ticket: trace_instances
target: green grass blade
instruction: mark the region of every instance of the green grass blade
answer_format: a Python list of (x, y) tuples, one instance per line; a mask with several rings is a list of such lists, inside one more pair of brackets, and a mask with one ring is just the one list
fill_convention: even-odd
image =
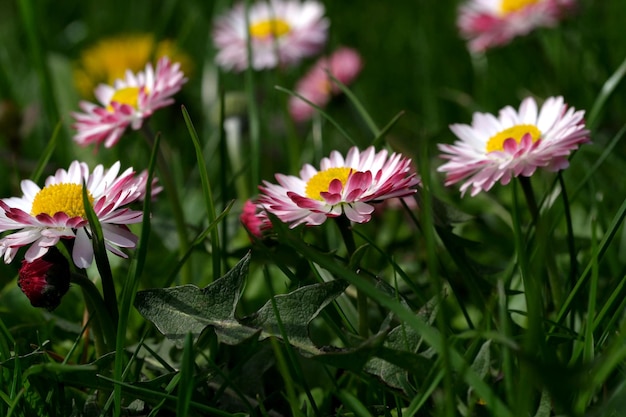
[(587, 126), (591, 129), (595, 128), (595, 124), (597, 123), (600, 114), (606, 102), (626, 74), (626, 57), (617, 69), (607, 80), (603, 85), (601, 91), (593, 105), (591, 110), (587, 119)]
[(383, 127), (374, 139), (372, 145), (377, 148), (381, 145), (384, 139), (387, 134), (393, 127), (397, 123), (399, 119), (403, 117), (406, 111), (401, 111), (393, 117), (389, 123)]
[(188, 416), (190, 404), (194, 388), (194, 371), (195, 365), (193, 355), (193, 342), (192, 336), (189, 332), (185, 337), (183, 354), (180, 372), (180, 381), (178, 384), (177, 407), (176, 408), (178, 416)]
[(23, 24), (27, 35), (27, 39), (29, 47), (28, 50), (32, 55), (33, 64), (38, 76), (47, 121), (50, 126), (57, 123), (60, 119), (55, 99), (55, 93), (53, 87), (52, 78), (48, 67), (39, 29), (41, 27), (41, 23), (37, 21), (36, 14), (37, 8), (32, 0), (19, 0), (18, 2)]
[[(148, 252), (148, 245), (150, 234), (150, 220), (152, 193), (152, 182), (159, 150), (160, 139), (160, 135), (156, 135), (150, 159), (148, 170), (148, 177), (146, 183), (145, 198), (143, 204), (143, 214), (141, 231), (135, 255), (132, 260), (127, 279), (125, 281), (121, 296), (121, 308), (118, 325), (115, 355), (114, 378), (119, 381), (123, 381), (123, 371), (125, 363), (123, 355), (124, 351), (128, 320)], [(116, 385), (114, 391), (114, 415), (119, 416), (121, 412), (121, 387)]]
[(624, 125), (613, 137), (608, 144), (604, 146), (601, 154), (595, 161), (592, 167), (586, 170), (585, 171), (585, 175), (583, 179), (577, 183), (577, 187), (571, 194), (570, 200), (573, 201), (576, 196), (580, 193), (594, 175), (599, 168), (606, 160), (609, 156), (614, 154), (614, 149), (626, 132), (626, 125)]
[(381, 136), (381, 132), (377, 125), (369, 113), (353, 92), (349, 89), (328, 71), (326, 72), (331, 79), (341, 90), (348, 98), (355, 107), (357, 111), (368, 127), (371, 131), (374, 137), (377, 138)]
[(108, 259), (101, 225), (90, 201), (86, 184), (83, 181), (83, 202), (86, 215), (90, 228), (94, 257), (101, 279), (105, 306), (113, 323), (117, 323), (119, 315), (118, 311), (117, 300), (112, 273)]
[(279, 86), (274, 86), (277, 90), (288, 94), (296, 97), (304, 101), (308, 104), (313, 107), (333, 125), (338, 131), (342, 135), (354, 146), (358, 146), (358, 143), (341, 127), (339, 123), (335, 120), (327, 113), (320, 107), (296, 92), (290, 90)]
[[(185, 107), (181, 106), (184, 119), (193, 142), (196, 153), (196, 157), (200, 176), (206, 212), (210, 224), (215, 222), (216, 214), (211, 187), (199, 138), (188, 113)], [(211, 236), (213, 279), (218, 279), (221, 275), (221, 256), (219, 234), (217, 228), (213, 228), (211, 232)]]
[[(284, 242), (291, 246), (308, 259), (318, 264), (335, 275), (341, 277), (362, 291), (370, 298), (397, 315), (398, 318), (415, 329), (421, 335), (425, 342), (429, 345), (439, 354), (443, 353), (442, 335), (437, 329), (430, 326), (419, 316), (404, 306), (397, 300), (382, 293), (372, 284), (363, 279), (353, 271), (339, 264), (311, 247), (304, 242), (285, 230), (286, 226), (276, 222), (275, 229)], [(494, 415), (501, 417), (512, 417), (513, 413), (509, 409), (498, 397), (491, 387), (474, 371), (470, 368), (468, 363), (463, 358), (452, 346), (448, 346), (451, 366), (480, 397), (484, 399), (488, 407)]]
[[(598, 255), (589, 261), (586, 267), (580, 277), (564, 302), (556, 318), (555, 323), (561, 325), (565, 317), (569, 312), (572, 303), (587, 280), (595, 262), (599, 262), (603, 257), (626, 216), (626, 200), (624, 200), (621, 206), (612, 220), (598, 247)], [(553, 326), (549, 333), (551, 334), (555, 327)]]
[(63, 125), (60, 120), (56, 125), (51, 137), (38, 160), (37, 165), (30, 178), (33, 182), (37, 183), (44, 171), (56, 147), (60, 131)]

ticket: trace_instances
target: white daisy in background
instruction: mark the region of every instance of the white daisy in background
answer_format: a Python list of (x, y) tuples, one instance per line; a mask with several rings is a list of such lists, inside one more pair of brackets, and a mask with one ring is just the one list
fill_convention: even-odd
[(552, 97), (547, 99), (539, 110), (534, 98), (529, 97), (523, 100), (518, 111), (509, 106), (500, 110), (499, 117), (485, 113), (474, 113), (471, 126), (464, 124), (452, 124), (449, 129), (461, 140), (451, 144), (438, 144), (439, 149), (444, 153), (440, 157), (449, 160), (437, 170), (446, 173), (446, 186), (465, 181), (460, 189), (463, 195), (470, 187), (472, 197), (482, 191), (488, 191), (498, 180), (502, 184), (508, 184), (513, 176), (531, 176), (538, 167), (553, 171), (563, 170), (569, 165), (568, 156), (581, 144), (589, 141), (589, 132), (584, 125), (584, 111), (578, 111), (566, 105), (562, 97)]
[(274, 175), (279, 185), (265, 181), (259, 188), (261, 192), (258, 203), (292, 228), (301, 224), (312, 225), (321, 225), (328, 217), (337, 217), (343, 214), (353, 222), (364, 223), (369, 221), (374, 210), (373, 203), (380, 202), (390, 198), (408, 196), (414, 193), (419, 181), (411, 166), (411, 160), (396, 153), (389, 155), (386, 149), (376, 152), (373, 146), (361, 152), (353, 146), (344, 158), (338, 151), (331, 152), (330, 156), (322, 159), (319, 170), (308, 164), (303, 167), (299, 177), (279, 174)]
[(468, 48), (474, 52), (481, 52), (489, 48), (506, 44), (515, 37), (525, 35), (539, 27), (551, 27), (556, 25), (561, 18), (575, 6), (575, 0), (468, 0), (460, 7), (457, 23), (462, 36), (468, 40)]
[[(86, 163), (75, 161), (70, 164), (68, 171), (61, 169), (52, 176), (48, 177), (42, 189), (30, 180), (23, 180), (20, 185), (24, 196), (0, 199), (0, 232), (13, 232), (0, 239), (0, 254), (6, 263), (11, 263), (20, 247), (30, 245), (25, 254), (25, 262), (31, 262), (43, 256), (62, 239), (74, 239), (72, 258), (77, 267), (86, 269), (93, 261), (92, 235), (84, 209), (83, 198), (83, 181), (85, 182), (89, 199), (102, 227), (106, 249), (121, 257), (127, 257), (119, 248), (134, 248), (138, 239), (125, 225), (142, 222), (143, 212), (130, 209), (124, 206), (145, 198), (147, 175), (145, 171), (136, 176), (131, 167), (119, 175), (120, 163), (116, 162), (110, 169), (106, 170), (99, 164), (91, 173)], [(152, 196), (159, 192), (160, 188), (153, 188)]]
[(243, 71), (249, 66), (247, 45), (248, 33), (250, 37), (252, 68), (258, 70), (293, 64), (320, 51), (326, 42), (329, 22), (324, 16), (324, 5), (314, 0), (297, 1), (270, 0), (256, 2), (249, 7), (247, 25), (246, 21), (246, 7), (241, 3), (215, 20), (213, 34), (213, 40), (218, 52), (215, 59), (218, 65), (226, 70)]
[(128, 70), (124, 79), (118, 79), (112, 86), (101, 84), (95, 89), (95, 95), (100, 105), (85, 101), (80, 102), (80, 107), (84, 113), (71, 113), (77, 122), (72, 125), (77, 132), (73, 140), (81, 145), (98, 144), (103, 143), (105, 147), (110, 148), (117, 143), (128, 126), (135, 130), (140, 129), (145, 119), (151, 116), (155, 110), (169, 105), (174, 102), (172, 96), (178, 92), (187, 80), (181, 71), (179, 63), (171, 63), (167, 57), (162, 57), (158, 62), (155, 71), (150, 63), (146, 64), (145, 71), (135, 74)]

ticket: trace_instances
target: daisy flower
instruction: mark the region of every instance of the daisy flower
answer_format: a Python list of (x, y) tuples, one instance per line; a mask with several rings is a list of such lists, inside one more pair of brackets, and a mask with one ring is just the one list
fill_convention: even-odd
[(180, 64), (171, 62), (166, 56), (158, 61), (155, 71), (150, 63), (146, 64), (145, 71), (135, 74), (128, 70), (124, 78), (116, 80), (113, 86), (102, 84), (95, 90), (95, 95), (100, 105), (85, 101), (80, 101), (80, 106), (84, 113), (71, 113), (77, 122), (72, 126), (78, 131), (74, 139), (79, 145), (97, 144), (104, 143), (105, 147), (110, 148), (117, 143), (128, 126), (135, 130), (140, 129), (145, 119), (152, 115), (155, 110), (169, 105), (174, 102), (172, 96), (180, 90), (183, 84), (187, 81), (180, 69)]
[[(295, 92), (302, 96), (319, 107), (324, 107), (333, 96), (342, 92), (329, 76), (329, 73), (340, 82), (345, 85), (349, 85), (355, 79), (362, 69), (362, 59), (356, 50), (346, 47), (342, 47), (329, 56), (320, 58), (307, 74), (296, 84)], [(310, 119), (316, 109), (296, 95), (289, 98), (288, 106), (290, 115), (296, 121), (301, 122)]]
[(506, 44), (515, 37), (525, 35), (538, 27), (553, 27), (575, 4), (575, 0), (467, 0), (459, 10), (459, 15), (457, 23), (462, 36), (468, 40), (468, 48), (473, 52), (480, 52), (492, 47)]
[(440, 157), (449, 160), (437, 170), (446, 173), (446, 186), (465, 180), (460, 189), (463, 195), (469, 187), (473, 197), (481, 191), (488, 191), (498, 180), (502, 184), (508, 184), (513, 176), (530, 176), (540, 167), (552, 171), (564, 170), (569, 164), (567, 156), (581, 144), (589, 141), (589, 133), (584, 124), (584, 111), (578, 111), (566, 105), (562, 97), (552, 97), (547, 99), (539, 110), (534, 98), (529, 97), (523, 100), (518, 111), (509, 106), (500, 110), (499, 117), (485, 113), (474, 113), (471, 126), (464, 124), (452, 124), (449, 129), (460, 139), (452, 145), (438, 144), (439, 149), (444, 153)]
[(174, 42), (168, 39), (157, 41), (151, 33), (131, 33), (129, 34), (122, 34), (102, 39), (81, 51), (80, 55), (74, 66), (73, 74), (75, 85), (83, 97), (92, 97), (95, 87), (100, 83), (113, 84), (118, 78), (123, 78), (127, 70), (134, 72), (141, 71), (145, 66), (146, 62), (151, 62), (154, 56), (154, 64), (160, 58), (166, 56), (181, 64), (181, 69), (186, 75), (190, 72), (192, 65), (191, 58), (178, 48)]
[[(106, 248), (118, 256), (127, 257), (119, 248), (134, 248), (138, 238), (128, 229), (127, 225), (141, 222), (144, 214), (140, 211), (132, 210), (125, 206), (145, 197), (147, 178), (146, 171), (136, 176), (131, 167), (120, 174), (120, 163), (116, 162), (112, 167), (106, 170), (99, 164), (91, 173), (86, 163), (75, 161), (70, 164), (68, 171), (61, 169), (46, 179), (43, 189), (32, 181), (26, 180), (21, 181), (22, 197), (13, 197), (0, 200), (0, 232), (13, 232), (0, 239), (0, 254), (6, 263), (11, 263), (20, 247), (30, 245), (25, 254), (25, 262), (32, 262), (44, 256), (52, 246), (56, 245), (61, 239), (73, 239), (72, 259), (77, 267), (86, 268), (93, 262), (93, 252), (91, 240), (92, 233), (87, 220), (83, 202), (83, 181), (85, 182), (89, 200), (101, 224)], [(160, 190), (154, 189), (153, 195)]]
[(226, 70), (243, 71), (249, 66), (247, 44), (250, 35), (252, 67), (257, 70), (298, 63), (301, 59), (318, 53), (326, 42), (329, 23), (324, 16), (325, 9), (321, 3), (311, 0), (300, 1), (270, 0), (268, 1), (258, 1), (249, 7), (247, 21), (245, 6), (241, 3), (216, 19), (212, 36), (218, 52), (215, 59), (218, 65)]
[(413, 194), (419, 181), (411, 166), (411, 160), (396, 153), (389, 155), (386, 149), (376, 152), (373, 146), (361, 152), (353, 146), (345, 158), (337, 151), (331, 152), (330, 156), (322, 159), (319, 170), (308, 164), (301, 169), (299, 177), (279, 174), (274, 175), (279, 185), (265, 181), (259, 188), (261, 192), (259, 202), (265, 209), (293, 228), (301, 224), (312, 225), (321, 225), (328, 217), (337, 217), (343, 214), (351, 221), (359, 223), (368, 222), (375, 207), (371, 204), (395, 197), (403, 197)]

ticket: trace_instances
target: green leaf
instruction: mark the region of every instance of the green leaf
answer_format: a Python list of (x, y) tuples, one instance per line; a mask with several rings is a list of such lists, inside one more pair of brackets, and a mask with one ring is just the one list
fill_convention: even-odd
[[(290, 293), (273, 297), (280, 317), (280, 321), (289, 339), (288, 342), (293, 346), (300, 349), (301, 353), (319, 354), (320, 350), (311, 342), (308, 333), (308, 325), (319, 313), (325, 307), (345, 290), (348, 284), (344, 281), (331, 281), (302, 287)], [(269, 300), (259, 311), (243, 320), (248, 326), (261, 329), (260, 340), (273, 336), (277, 337), (281, 336), (278, 319), (274, 313), (271, 302)]]
[(252, 336), (257, 330), (241, 325), (235, 317), (235, 309), (241, 293), (241, 289), (244, 279), (247, 275), (250, 258), (249, 252), (237, 265), (222, 277), (202, 289), (194, 285), (185, 285), (171, 288), (147, 290), (138, 292), (135, 301), (135, 306), (140, 313), (154, 324), (158, 330), (179, 347), (183, 346), (184, 339), (187, 333), (191, 333), (195, 342), (204, 329), (210, 326), (214, 329), (221, 342), (229, 344), (235, 344)]
[(318, 315), (320, 311), (344, 291), (347, 285), (345, 281), (333, 281), (302, 287), (290, 293), (276, 296), (274, 300), (279, 317), (277, 317), (270, 301), (255, 313), (240, 320), (235, 315), (237, 303), (240, 297), (243, 282), (248, 272), (250, 253), (248, 253), (235, 267), (224, 276), (202, 289), (192, 285), (186, 285), (172, 288), (141, 291), (137, 294), (135, 306), (144, 317), (154, 323), (161, 333), (180, 347), (187, 333), (191, 333), (194, 343), (205, 328), (213, 328), (220, 342), (231, 345), (238, 344), (256, 335), (262, 340), (271, 337), (283, 338), (280, 328), (281, 324), (290, 343), (304, 354), (313, 355), (321, 353), (308, 335), (308, 325)]
[[(389, 386), (404, 391), (408, 396), (415, 393), (409, 382), (409, 373), (417, 375), (423, 375), (427, 374), (433, 363), (427, 353), (417, 353), (423, 341), (416, 329), (403, 323), (401, 323), (390, 331), (382, 347), (370, 361), (365, 365), (365, 371), (377, 376)], [(439, 297), (435, 297), (422, 307), (418, 313), (427, 323), (432, 324), (437, 314)], [(393, 289), (381, 281), (377, 285), (381, 290), (388, 293)], [(401, 299), (401, 304), (407, 304)]]

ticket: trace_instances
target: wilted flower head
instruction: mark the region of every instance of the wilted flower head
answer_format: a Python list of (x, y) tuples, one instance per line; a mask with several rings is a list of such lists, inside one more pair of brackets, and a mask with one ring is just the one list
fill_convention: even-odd
[(575, 5), (575, 0), (468, 0), (459, 8), (458, 26), (463, 37), (467, 39), (469, 49), (474, 52), (480, 52), (492, 47), (506, 44), (515, 37), (527, 34), (538, 27), (552, 27)]
[(116, 80), (124, 77), (127, 71), (138, 72), (144, 68), (147, 62), (155, 63), (165, 55), (175, 62), (179, 62), (184, 73), (189, 74), (192, 65), (191, 59), (175, 45), (173, 41), (167, 39), (158, 41), (149, 33), (134, 33), (132, 34), (123, 34), (103, 39), (81, 51), (74, 70), (74, 80), (77, 88), (83, 97), (91, 98), (97, 85), (102, 83), (112, 85)]
[[(328, 57), (322, 57), (316, 63), (304, 76), (296, 85), (295, 92), (319, 107), (324, 107), (333, 95), (337, 94), (341, 91), (335, 82), (331, 79), (331, 75), (344, 85), (349, 85), (355, 79), (362, 69), (362, 61), (361, 57), (357, 51), (346, 47), (342, 47), (337, 50)], [(308, 120), (314, 112), (315, 108), (297, 96), (290, 97), (288, 105), (290, 114), (294, 120), (299, 121)]]
[(62, 298), (69, 289), (70, 283), (70, 270), (69, 263), (65, 257), (55, 247), (51, 247), (46, 254), (41, 257), (30, 262), (23, 260), (19, 272), (18, 285), (34, 307), (42, 307), (52, 311), (58, 306)]
[(252, 68), (259, 70), (298, 63), (301, 59), (318, 53), (326, 42), (329, 23), (324, 17), (324, 6), (315, 0), (273, 0), (265, 1), (259, 0), (249, 7), (247, 19), (245, 6), (241, 3), (216, 19), (213, 32), (213, 39), (218, 52), (215, 59), (218, 64), (226, 70), (243, 71), (249, 66), (248, 57), (248, 35), (249, 33), (252, 59)]
[(101, 225), (106, 248), (111, 252), (122, 257), (127, 257), (119, 248), (134, 248), (138, 238), (128, 229), (127, 225), (141, 222), (144, 214), (140, 211), (132, 210), (125, 206), (145, 197), (147, 180), (146, 172), (136, 176), (131, 167), (119, 175), (120, 163), (116, 162), (112, 167), (106, 170), (99, 164), (91, 173), (85, 163), (75, 161), (70, 164), (68, 171), (61, 169), (45, 180), (45, 185), (42, 189), (31, 180), (22, 180), (21, 185), (23, 196), (0, 199), (0, 232), (13, 232), (0, 239), (0, 254), (6, 263), (11, 263), (20, 247), (30, 245), (25, 254), (25, 262), (32, 262), (40, 258), (62, 239), (73, 240), (72, 258), (77, 267), (86, 269), (93, 261), (92, 232), (89, 226), (83, 202), (83, 181), (85, 185), (88, 198)]
[(271, 229), (272, 225), (268, 218), (264, 208), (259, 204), (249, 199), (244, 204), (240, 218), (240, 220), (248, 232), (257, 238), (262, 238), (265, 231)]
[(454, 124), (449, 127), (459, 139), (453, 145), (439, 144), (439, 148), (443, 153), (440, 157), (449, 160), (437, 170), (446, 173), (446, 186), (465, 180), (460, 189), (463, 194), (470, 188), (473, 197), (481, 191), (488, 191), (497, 181), (507, 185), (513, 176), (531, 176), (537, 168), (544, 168), (551, 171), (561, 170), (569, 166), (568, 155), (581, 144), (589, 141), (589, 133), (584, 124), (584, 111), (578, 111), (566, 105), (562, 97), (551, 97), (544, 102), (540, 110), (532, 97), (523, 100), (518, 111), (509, 106), (502, 109), (498, 117), (485, 113), (474, 113), (471, 126), (464, 124)]
[(135, 74), (128, 70), (124, 79), (117, 79), (112, 86), (103, 84), (99, 85), (95, 92), (100, 105), (85, 101), (80, 101), (80, 106), (84, 113), (71, 113), (77, 122), (72, 126), (78, 131), (74, 138), (79, 145), (97, 144), (104, 143), (105, 148), (112, 147), (117, 143), (128, 126), (135, 130), (140, 129), (145, 119), (151, 116), (155, 110), (169, 105), (174, 102), (172, 96), (178, 92), (187, 80), (181, 71), (178, 63), (172, 64), (166, 56), (159, 60), (155, 71), (150, 63), (146, 64), (145, 71)]
[(329, 217), (337, 217), (343, 214), (351, 221), (359, 223), (369, 222), (374, 208), (371, 204), (391, 198), (408, 196), (415, 192), (415, 187), (419, 182), (411, 166), (411, 160), (396, 153), (389, 155), (386, 149), (376, 152), (373, 146), (361, 152), (353, 146), (345, 158), (337, 151), (333, 151), (328, 158), (322, 158), (319, 171), (308, 163), (303, 167), (299, 177), (279, 174), (274, 175), (279, 185), (264, 181), (260, 187), (261, 193), (259, 202), (265, 209), (293, 228), (301, 224), (312, 225), (320, 225)]

